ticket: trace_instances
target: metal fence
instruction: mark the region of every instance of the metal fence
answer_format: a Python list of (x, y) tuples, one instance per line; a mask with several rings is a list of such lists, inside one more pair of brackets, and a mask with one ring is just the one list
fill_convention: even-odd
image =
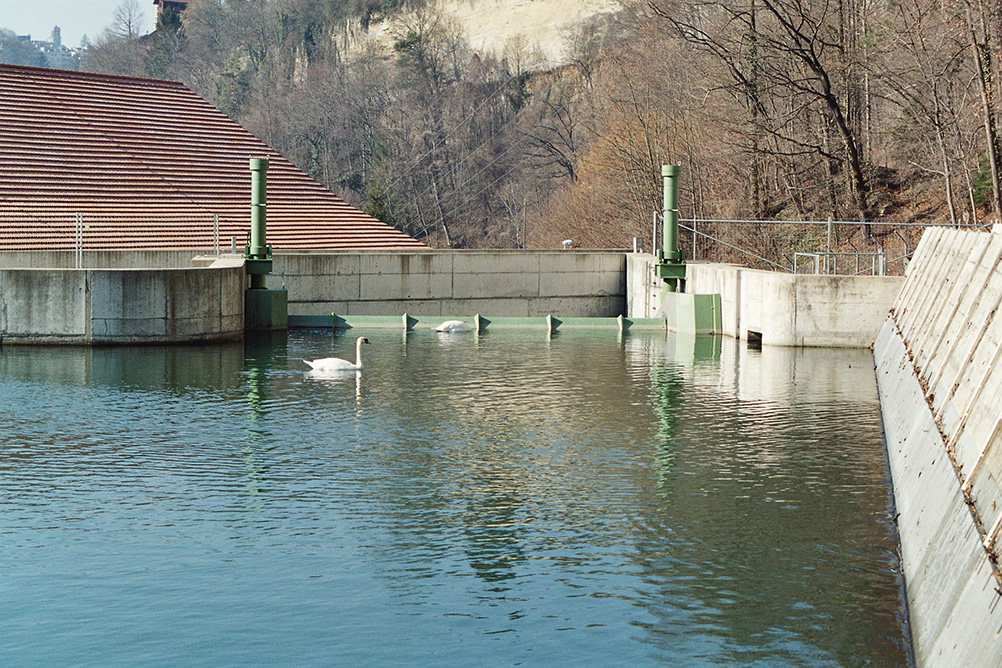
[[(680, 230), (688, 233), (691, 245), (690, 260), (715, 260), (709, 256), (710, 248), (726, 248), (744, 257), (756, 260), (774, 270), (795, 273), (855, 275), (886, 275), (894, 269), (904, 270), (914, 250), (908, 239), (901, 233), (901, 229), (931, 227), (926, 223), (906, 223), (843, 221), (776, 221), (725, 219), (679, 219)], [(766, 258), (750, 249), (703, 231), (721, 225), (744, 227), (812, 227), (818, 230), (814, 240), (821, 239), (821, 250), (791, 247), (789, 254), (784, 256), (788, 265)], [(837, 231), (846, 227), (863, 228), (891, 228), (881, 238), (871, 234), (869, 239), (878, 246), (876, 251), (859, 250), (843, 239), (840, 244), (848, 244), (852, 251), (836, 250), (839, 244)], [(663, 231), (662, 213), (655, 211), (653, 216), (652, 249), (660, 248)], [(966, 229), (977, 230), (989, 229), (1000, 220), (989, 221), (960, 226)], [(891, 252), (889, 245), (898, 246), (898, 252)]]
[(0, 213), (0, 251), (57, 251), (73, 253), (75, 268), (82, 268), (84, 251), (194, 249), (206, 252), (236, 252), (237, 246), (246, 243), (248, 233), (246, 217), (209, 214), (179, 217), (162, 215), (126, 216), (109, 216), (79, 213), (56, 215), (15, 215)]
[(859, 275), (864, 274), (878, 275), (882, 276), (888, 274), (888, 254), (882, 250), (875, 252), (794, 252), (793, 273), (804, 273), (804, 265), (808, 267), (808, 273), (819, 275), (824, 274), (834, 275), (841, 274)]

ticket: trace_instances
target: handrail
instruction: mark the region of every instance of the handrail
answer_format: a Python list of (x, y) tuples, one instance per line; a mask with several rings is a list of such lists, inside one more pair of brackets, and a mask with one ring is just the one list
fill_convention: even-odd
[(679, 227), (691, 232), (696, 235), (710, 239), (722, 245), (755, 258), (786, 272), (792, 273), (790, 269), (765, 258), (740, 248), (722, 240), (684, 225), (680, 222)]

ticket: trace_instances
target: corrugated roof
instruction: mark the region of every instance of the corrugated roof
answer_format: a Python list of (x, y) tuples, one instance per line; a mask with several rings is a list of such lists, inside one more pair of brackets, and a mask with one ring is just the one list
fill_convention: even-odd
[(274, 247), (289, 249), (373, 249), (425, 247), (420, 242), (344, 202), (192, 91), (175, 82), (33, 68), (0, 64), (0, 249), (73, 249), (78, 233), (88, 249), (172, 248), (207, 248), (215, 243), (214, 218), (218, 216), (219, 235), (227, 248), (234, 235), (241, 246), (247, 241), (250, 225), (250, 157), (269, 157), (267, 242)]

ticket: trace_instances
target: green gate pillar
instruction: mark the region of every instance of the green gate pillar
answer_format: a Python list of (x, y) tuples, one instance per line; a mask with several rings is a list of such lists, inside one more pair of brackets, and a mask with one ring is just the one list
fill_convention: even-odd
[(679, 249), (678, 206), (678, 182), (681, 169), (679, 165), (662, 165), (663, 187), (663, 247), (657, 251), (656, 275), (665, 281), (667, 291), (674, 292), (679, 290), (681, 281), (685, 280), (685, 265), (684, 252)]
[(251, 193), (251, 228), (250, 245), (245, 248), (245, 265), (250, 276), (250, 282), (251, 289), (265, 289), (265, 276), (272, 271), (272, 259), (271, 248), (266, 245), (266, 209), (267, 171), (269, 167), (269, 160), (265, 158), (251, 158), (250, 163), (252, 192)]
[(250, 279), (250, 288), (245, 291), (245, 330), (272, 330), (287, 329), (287, 290), (266, 290), (266, 277), (273, 269), (272, 248), (266, 244), (267, 171), (269, 167), (269, 158), (251, 158), (250, 162), (251, 178), (251, 228), (250, 243), (245, 250), (245, 266)]

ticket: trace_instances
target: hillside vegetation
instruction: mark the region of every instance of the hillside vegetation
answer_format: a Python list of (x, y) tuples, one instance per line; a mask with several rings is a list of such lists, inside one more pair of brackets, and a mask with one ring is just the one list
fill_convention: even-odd
[[(322, 182), (362, 209), (433, 245), (455, 247), (553, 247), (568, 238), (585, 247), (627, 247), (633, 237), (651, 238), (652, 212), (661, 209), (661, 164), (683, 164), (681, 216), (715, 219), (866, 221), (870, 225), (836, 227), (836, 243), (860, 250), (914, 243), (915, 227), (896, 231), (886, 223), (971, 223), (999, 216), (998, 57), (1002, 23), (980, 0), (906, 0), (885, 4), (843, 0), (656, 0), (618, 5), (578, 0), (453, 0), (450, 5), (406, 0), (193, 0), (182, 17), (166, 12), (152, 35), (135, 35), (128, 18), (139, 6), (127, 0), (90, 60), (92, 70), (181, 80)], [(788, 266), (792, 250), (816, 250), (828, 242), (816, 229), (715, 223), (702, 223), (700, 230)], [(702, 239), (698, 255), (733, 258), (726, 245)]]

